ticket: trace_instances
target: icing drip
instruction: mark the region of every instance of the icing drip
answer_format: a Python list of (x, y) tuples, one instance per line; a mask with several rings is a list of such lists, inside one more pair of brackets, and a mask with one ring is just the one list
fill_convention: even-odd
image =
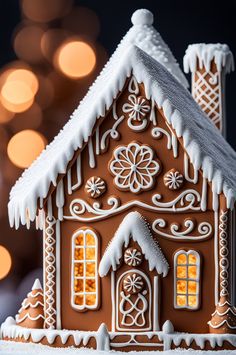
[(210, 71), (211, 63), (213, 59), (217, 67), (217, 70), (221, 72), (224, 67), (227, 73), (228, 73), (234, 70), (234, 62), (233, 55), (229, 48), (226, 44), (209, 44), (201, 43), (199, 44), (193, 44), (188, 46), (184, 59), (184, 70), (187, 74), (189, 71), (194, 72), (197, 70), (197, 66), (198, 64), (201, 70), (204, 66), (208, 72)]

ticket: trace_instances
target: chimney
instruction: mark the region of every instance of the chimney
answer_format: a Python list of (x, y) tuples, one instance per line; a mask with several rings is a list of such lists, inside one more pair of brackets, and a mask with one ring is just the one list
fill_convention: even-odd
[(226, 134), (225, 95), (225, 75), (234, 70), (234, 61), (232, 53), (226, 44), (193, 44), (188, 46), (184, 58), (184, 69), (185, 73), (192, 72), (192, 96), (206, 114), (220, 131), (225, 138)]

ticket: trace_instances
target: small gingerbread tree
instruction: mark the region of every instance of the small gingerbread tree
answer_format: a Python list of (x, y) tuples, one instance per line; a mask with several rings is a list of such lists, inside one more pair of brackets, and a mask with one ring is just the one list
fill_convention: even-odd
[(216, 333), (220, 334), (231, 333), (235, 333), (236, 329), (236, 308), (232, 306), (230, 302), (228, 301), (228, 297), (226, 296), (221, 296), (216, 308), (215, 312), (212, 315), (212, 319), (208, 322), (209, 326), (209, 329), (210, 333)]
[(43, 328), (44, 322), (44, 301), (43, 290), (40, 282), (37, 278), (34, 283), (31, 291), (27, 296), (22, 303), (22, 305), (16, 317), (16, 323), (20, 326), (28, 328)]

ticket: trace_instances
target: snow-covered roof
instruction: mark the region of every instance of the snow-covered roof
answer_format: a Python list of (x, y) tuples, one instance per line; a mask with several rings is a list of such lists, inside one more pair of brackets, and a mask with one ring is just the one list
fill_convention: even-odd
[(184, 58), (184, 70), (187, 74), (190, 70), (192, 72), (196, 72), (198, 64), (201, 70), (205, 66), (206, 71), (210, 71), (212, 61), (216, 63), (217, 70), (221, 72), (224, 68), (225, 72), (228, 73), (234, 70), (234, 60), (233, 55), (229, 48), (227, 44), (219, 44), (221, 43), (214, 44), (210, 44), (201, 43), (189, 45), (186, 51)]
[(161, 274), (165, 277), (168, 272), (169, 266), (157, 242), (153, 238), (149, 228), (149, 225), (141, 215), (140, 213), (136, 212), (131, 212), (125, 216), (109, 245), (104, 254), (100, 262), (99, 269), (99, 275), (102, 277), (106, 276), (111, 267), (114, 272), (120, 264), (120, 260), (122, 257), (123, 247), (128, 247), (130, 239), (138, 243), (145, 257), (148, 262), (150, 271), (156, 269), (157, 273)]
[(18, 227), (20, 220), (22, 224), (27, 224), (27, 217), (34, 221), (37, 211), (39, 198), (46, 198), (51, 184), (56, 185), (58, 175), (66, 172), (67, 166), (77, 149), (81, 148), (91, 135), (97, 119), (105, 116), (106, 112), (111, 106), (114, 100), (125, 85), (127, 78), (133, 75), (139, 83), (144, 83), (145, 90), (147, 98), (153, 98), (159, 107), (163, 109), (166, 118), (171, 127), (176, 131), (177, 136), (183, 138), (183, 144), (195, 169), (202, 169), (204, 177), (212, 183), (212, 190), (218, 194), (223, 192), (226, 197), (228, 207), (232, 207), (236, 197), (236, 153), (225, 140), (214, 125), (210, 122), (190, 94), (163, 66), (140, 49), (132, 45), (121, 55), (114, 55), (108, 63), (68, 122), (61, 131), (23, 175), (12, 189), (8, 206), (10, 224)]

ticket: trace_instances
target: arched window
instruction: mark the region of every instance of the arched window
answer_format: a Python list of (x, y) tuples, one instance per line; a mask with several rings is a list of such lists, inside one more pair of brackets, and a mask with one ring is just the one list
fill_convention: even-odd
[(178, 309), (182, 308), (194, 310), (199, 308), (200, 298), (200, 255), (196, 251), (192, 250), (187, 251), (183, 250), (180, 250), (175, 253), (174, 260), (174, 273), (175, 271), (174, 280), (174, 306)]
[(98, 237), (94, 230), (87, 228), (82, 228), (75, 233), (72, 238), (72, 258), (71, 281), (71, 304), (73, 308), (79, 310), (92, 309), (96, 309), (98, 306), (98, 273), (97, 269), (98, 259)]

